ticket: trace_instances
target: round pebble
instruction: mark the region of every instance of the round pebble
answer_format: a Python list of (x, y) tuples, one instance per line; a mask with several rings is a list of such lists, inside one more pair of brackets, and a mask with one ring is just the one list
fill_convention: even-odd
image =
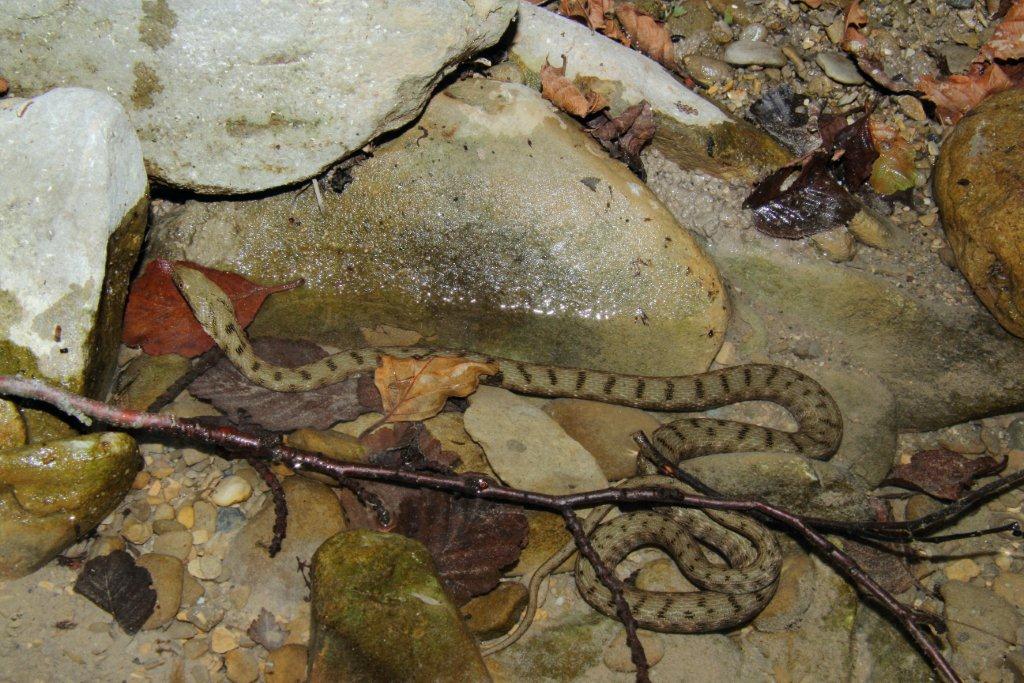
[(944, 573), (950, 580), (963, 581), (967, 581), (980, 575), (982, 570), (973, 559), (968, 558), (964, 558), (951, 562), (944, 567)]
[(258, 662), (254, 655), (246, 650), (236, 649), (227, 653), (225, 660), (227, 678), (233, 683), (254, 683), (259, 677), (259, 669)]
[(209, 497), (212, 502), (219, 506), (224, 507), (236, 504), (246, 500), (252, 495), (252, 486), (243, 477), (236, 475), (232, 475), (227, 477), (220, 481)]
[(197, 578), (207, 580), (213, 580), (220, 576), (222, 569), (222, 564), (219, 558), (211, 556), (203, 556), (191, 560), (188, 564), (188, 572)]
[(740, 41), (758, 42), (764, 41), (768, 34), (767, 28), (761, 24), (757, 23), (753, 23), (746, 26), (741, 32), (739, 38)]
[(725, 61), (733, 65), (741, 66), (754, 65), (783, 67), (787, 62), (786, 57), (780, 49), (767, 43), (754, 41), (737, 41), (727, 47), (724, 54)]
[(194, 525), (195, 521), (195, 512), (193, 506), (187, 505), (178, 510), (176, 515), (176, 519), (181, 525), (187, 529), (191, 529)]
[(733, 76), (734, 70), (728, 63), (718, 59), (698, 54), (684, 56), (684, 64), (691, 75), (700, 84), (706, 86), (725, 82)]
[(858, 85), (864, 83), (864, 79), (853, 62), (845, 56), (835, 52), (823, 52), (817, 54), (815, 60), (829, 78), (839, 83), (847, 85)]
[(154, 541), (153, 548), (153, 552), (168, 555), (183, 561), (187, 559), (191, 550), (193, 543), (192, 534), (186, 530), (171, 530), (166, 533), (162, 533), (157, 535)]
[(154, 610), (142, 627), (146, 630), (151, 630), (163, 627), (173, 619), (180, 606), (183, 582), (183, 567), (180, 561), (176, 558), (160, 554), (149, 553), (138, 557), (137, 564), (148, 571), (152, 580), (152, 586), (156, 593), (157, 599)]
[(152, 526), (147, 522), (142, 522), (130, 517), (125, 520), (122, 530), (122, 536), (129, 542), (136, 545), (141, 545), (150, 539), (153, 533)]
[(217, 626), (212, 630), (210, 644), (212, 651), (219, 654), (223, 654), (238, 648), (239, 644), (238, 636), (230, 629), (224, 626)]
[(241, 527), (244, 523), (246, 518), (243, 512), (237, 508), (227, 507), (218, 511), (216, 523), (216, 531), (220, 533), (229, 533)]

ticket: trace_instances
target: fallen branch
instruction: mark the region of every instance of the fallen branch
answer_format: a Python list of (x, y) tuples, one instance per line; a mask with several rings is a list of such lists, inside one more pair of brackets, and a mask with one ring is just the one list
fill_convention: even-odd
[[(121, 429), (137, 430), (214, 445), (245, 459), (280, 463), (294, 470), (306, 470), (326, 475), (342, 483), (349, 478), (428, 488), (489, 500), (554, 511), (562, 515), (582, 554), (590, 559), (593, 549), (585, 535), (579, 535), (580, 528), (574, 510), (609, 504), (676, 505), (756, 514), (776, 521), (804, 539), (864, 595), (880, 607), (899, 624), (924, 655), (942, 680), (952, 682), (961, 680), (922, 626), (943, 627), (942, 621), (935, 615), (906, 607), (865, 573), (854, 560), (812, 526), (817, 523), (832, 523), (828, 520), (808, 520), (778, 507), (757, 501), (727, 499), (687, 494), (661, 487), (619, 489), (612, 488), (568, 495), (551, 495), (506, 487), (483, 475), (455, 475), (432, 472), (417, 472), (392, 468), (335, 461), (321, 455), (285, 446), (278, 441), (248, 434), (232, 427), (208, 427), (196, 421), (173, 416), (127, 410), (82, 397), (37, 381), (13, 376), (0, 376), (0, 394), (42, 401), (89, 424), (93, 419)], [(646, 660), (635, 633), (635, 624), (630, 643), (639, 680), (646, 680)], [(1004, 490), (1024, 479), (1024, 472), (1019, 472), (996, 486), (990, 485), (976, 492)], [(606, 584), (619, 604), (622, 598), (619, 584), (610, 570), (599, 561), (594, 566), (601, 567), (613, 578)], [(951, 504), (960, 515), (972, 503)], [(631, 615), (620, 615), (626, 624), (628, 636)], [(972, 500), (984, 499), (984, 495), (975, 495)], [(922, 528), (934, 528), (929, 521)]]

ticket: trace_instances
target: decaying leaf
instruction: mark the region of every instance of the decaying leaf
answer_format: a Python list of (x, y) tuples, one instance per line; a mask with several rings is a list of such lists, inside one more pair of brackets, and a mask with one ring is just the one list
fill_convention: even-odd
[(969, 459), (962, 455), (945, 449), (936, 449), (916, 452), (908, 464), (899, 465), (893, 468), (884, 483), (922, 491), (934, 497), (945, 500), (956, 500), (965, 492), (973, 479), (998, 472), (1005, 465), (988, 456)]
[(443, 356), (433, 356), (426, 358), (396, 358), (382, 355), (380, 365), (375, 372), (374, 382), (381, 395), (386, 421), (391, 422), (424, 420), (439, 413), (448, 397), (464, 397), (476, 391), (481, 376), (495, 374), (499, 371), (497, 365), (468, 360), (464, 358)]
[(640, 154), (643, 149), (653, 138), (656, 132), (656, 125), (651, 106), (647, 101), (641, 101), (623, 111), (620, 115), (613, 117), (603, 114), (596, 117), (590, 122), (588, 129), (592, 136), (599, 141), (612, 157), (623, 161), (642, 179), (646, 178)]
[(261, 607), (259, 614), (251, 623), (246, 631), (247, 635), (255, 642), (269, 651), (272, 651), (282, 646), (287, 634), (284, 628), (279, 624), (273, 614)]
[(630, 37), (632, 47), (667, 67), (673, 68), (676, 64), (671, 36), (663, 23), (659, 22), (651, 16), (643, 12), (630, 2), (622, 2), (615, 7), (615, 16), (619, 21), (626, 35)]
[(501, 569), (515, 563), (526, 542), (528, 527), (525, 515), (516, 508), (477, 499), (462, 498), (436, 491), (417, 490), (403, 500), (398, 510), (395, 532), (423, 542), (433, 558), (440, 578), (448, 593), (457, 604), (463, 604), (471, 597), (489, 592), (499, 583)]
[(559, 12), (567, 17), (584, 20), (588, 27), (601, 33), (609, 38), (628, 46), (630, 42), (629, 38), (623, 31), (614, 15), (614, 0), (561, 0)]
[[(198, 399), (211, 403), (237, 426), (256, 425), (270, 431), (290, 431), (300, 428), (326, 429), (337, 422), (351, 420), (364, 413), (381, 409), (375, 399), (377, 393), (371, 388), (368, 374), (351, 376), (342, 382), (305, 392), (291, 393), (277, 392), (256, 385), (242, 375), (227, 358), (222, 358), (189, 386), (189, 392)], [(310, 341), (263, 338), (253, 340), (253, 347), (256, 354), (271, 364), (295, 367), (318, 360), (329, 354)], [(360, 392), (360, 382), (365, 385)]]
[(258, 285), (238, 275), (205, 267), (186, 261), (171, 262), (164, 259), (157, 259), (148, 264), (143, 274), (132, 283), (124, 316), (123, 342), (129, 347), (141, 347), (144, 352), (151, 355), (176, 354), (190, 358), (196, 357), (213, 347), (214, 343), (196, 320), (188, 305), (171, 279), (172, 266), (183, 265), (199, 270), (223, 290), (234, 303), (236, 316), (243, 327), (252, 321), (266, 297), (272, 293), (288, 290), (300, 285), (301, 280), (281, 285), (271, 286)]
[[(846, 126), (846, 116), (821, 117), (819, 121), (819, 131), (822, 136), (823, 148), (832, 150), (832, 158), (838, 160), (842, 168), (842, 178), (847, 188), (854, 191), (870, 178), (873, 165), (879, 155), (872, 138), (870, 123), (873, 106), (869, 106), (864, 114)], [(836, 123), (844, 124), (837, 128)]]
[(560, 109), (576, 117), (583, 118), (608, 106), (607, 100), (600, 94), (589, 90), (585, 92), (572, 81), (565, 77), (566, 60), (563, 55), (563, 64), (560, 68), (546, 64), (541, 67), (540, 76), (543, 97), (551, 102)]
[[(846, 189), (841, 186), (828, 170), (830, 153), (820, 150), (809, 155), (802, 163), (784, 167), (762, 180), (744, 202), (743, 206), (754, 211), (754, 223), (757, 230), (770, 236), (786, 239), (798, 239), (843, 225), (859, 211), (859, 205)], [(786, 183), (795, 173), (796, 177), (787, 188)]]
[(157, 595), (151, 585), (152, 581), (150, 573), (144, 568), (137, 566), (131, 556), (123, 550), (116, 550), (106, 555), (100, 556), (86, 562), (74, 585), (74, 591), (87, 598), (102, 609), (113, 615), (115, 620), (127, 634), (132, 635), (138, 631), (154, 611)]
[(923, 76), (916, 85), (923, 93), (923, 97), (935, 104), (938, 117), (945, 124), (952, 124), (988, 96), (1022, 85), (1021, 81), (1010, 78), (998, 64), (985, 64), (975, 63), (966, 74), (955, 74), (943, 81), (930, 76)]
[(917, 175), (914, 152), (910, 145), (894, 127), (873, 119), (869, 121), (870, 134), (877, 156), (871, 167), (870, 182), (873, 189), (880, 194), (888, 195), (911, 188), (916, 185)]
[(1009, 8), (990, 38), (980, 49), (979, 58), (990, 60), (1012, 60), (1024, 58), (1024, 0), (1017, 0)]

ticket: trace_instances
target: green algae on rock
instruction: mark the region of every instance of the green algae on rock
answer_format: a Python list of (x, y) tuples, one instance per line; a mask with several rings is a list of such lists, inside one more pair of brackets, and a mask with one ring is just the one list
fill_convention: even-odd
[(397, 535), (361, 530), (338, 533), (323, 544), (314, 555), (312, 571), (312, 633), (310, 647), (310, 682), (391, 680), (425, 682), (440, 681), (490, 681), (478, 649), (460, 614), (444, 593), (427, 550), (419, 542)]
[(936, 201), (941, 213), (944, 228), (959, 267), (978, 297), (1006, 330), (1019, 337), (1024, 337), (1024, 197), (1020, 191), (1024, 181), (1024, 147), (1019, 143), (1024, 135), (1024, 90), (1013, 89), (988, 98), (965, 116), (945, 140), (935, 169), (934, 186)]
[(0, 451), (0, 577), (12, 578), (28, 574), (48, 561), (95, 526), (116, 507), (128, 490), (142, 463), (132, 438), (122, 433), (100, 433)]
[(305, 277), (306, 287), (270, 297), (249, 331), (255, 335), (298, 336), (341, 347), (365, 345), (359, 329), (386, 323), (422, 333), (431, 343), (539, 362), (651, 374), (681, 374), (705, 370), (718, 349), (728, 316), (727, 301), (715, 266), (647, 188), (579, 128), (528, 87), (482, 79), (458, 81), (435, 97), (414, 129), (383, 145), (355, 170), (343, 193), (326, 192), (322, 215), (311, 192), (298, 197), (292, 192), (241, 202), (191, 202), (154, 226), (148, 257), (184, 258), (269, 283)]

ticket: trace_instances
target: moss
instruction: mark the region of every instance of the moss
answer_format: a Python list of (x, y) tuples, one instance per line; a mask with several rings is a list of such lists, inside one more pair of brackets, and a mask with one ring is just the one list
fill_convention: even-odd
[(561, 681), (578, 680), (582, 674), (599, 662), (606, 642), (617, 629), (616, 623), (594, 612), (589, 612), (577, 620), (544, 630), (501, 656), (502, 665), (518, 680), (536, 681), (540, 680)]

